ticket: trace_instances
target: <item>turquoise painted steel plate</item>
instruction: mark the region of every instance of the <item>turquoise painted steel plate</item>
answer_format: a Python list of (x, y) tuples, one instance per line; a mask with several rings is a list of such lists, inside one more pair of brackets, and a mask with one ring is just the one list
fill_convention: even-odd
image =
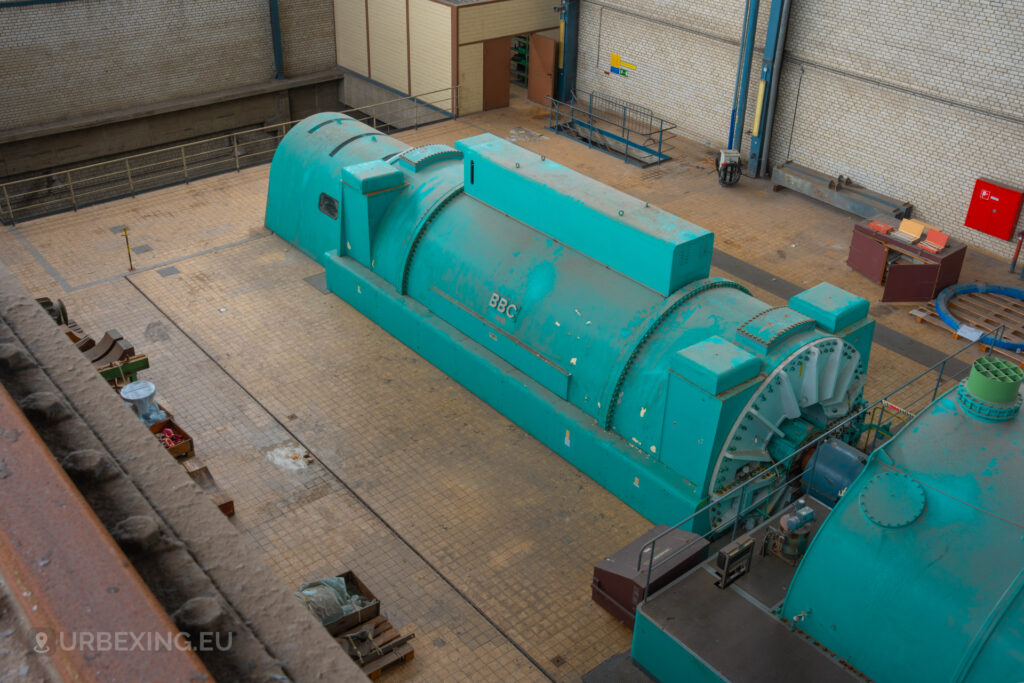
[(887, 528), (897, 528), (909, 525), (919, 517), (925, 508), (925, 490), (919, 483), (907, 475), (899, 472), (890, 471), (876, 475), (865, 486), (859, 496), (860, 509), (869, 520), (878, 525)]

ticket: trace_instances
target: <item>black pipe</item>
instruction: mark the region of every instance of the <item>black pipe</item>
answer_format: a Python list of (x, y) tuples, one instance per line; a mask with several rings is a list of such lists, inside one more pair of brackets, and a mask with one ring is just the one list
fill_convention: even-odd
[(269, 0), (270, 19), (275, 67), (275, 79), (284, 79), (283, 53), (280, 22), (278, 4), (277, 0)]

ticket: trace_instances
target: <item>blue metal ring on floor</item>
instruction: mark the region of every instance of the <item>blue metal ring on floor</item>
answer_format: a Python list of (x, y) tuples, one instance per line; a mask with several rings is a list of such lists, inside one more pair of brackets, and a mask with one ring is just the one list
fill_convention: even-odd
[[(950, 312), (948, 306), (949, 301), (962, 294), (979, 293), (993, 293), (1024, 300), (1024, 289), (994, 284), (982, 283), (961, 283), (946, 288), (938, 296), (935, 301), (936, 312), (945, 324), (955, 331), (959, 330), (962, 325)], [(1019, 353), (1024, 350), (1024, 342), (1013, 342), (1000, 338), (983, 341), (987, 345)]]

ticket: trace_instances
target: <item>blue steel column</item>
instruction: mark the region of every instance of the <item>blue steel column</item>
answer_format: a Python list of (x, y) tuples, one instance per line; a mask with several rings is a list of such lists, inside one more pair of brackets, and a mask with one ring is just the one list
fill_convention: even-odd
[(280, 21), (278, 4), (278, 0), (269, 0), (269, 5), (272, 39), (275, 67), (275, 79), (284, 79), (283, 54)]
[(781, 73), (781, 67), (790, 6), (790, 0), (773, 0), (769, 20), (758, 92), (754, 123), (752, 133), (748, 170), (756, 177), (766, 174), (768, 153), (778, 85)]
[(558, 89), (558, 100), (565, 102), (570, 101), (576, 84), (578, 49), (578, 37), (580, 4), (579, 0), (563, 0), (561, 9), (560, 26), (560, 46), (558, 70), (559, 74)]
[(751, 68), (759, 7), (759, 0), (747, 0), (740, 56), (730, 127), (728, 149), (739, 151), (741, 147), (750, 72)]

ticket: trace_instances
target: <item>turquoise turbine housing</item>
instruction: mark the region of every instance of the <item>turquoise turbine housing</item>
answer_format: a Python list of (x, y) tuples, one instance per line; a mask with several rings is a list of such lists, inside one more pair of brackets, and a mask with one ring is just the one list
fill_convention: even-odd
[(817, 532), (797, 570), (782, 607), (782, 616), (871, 680), (882, 682), (923, 681), (963, 681), (991, 683), (1016, 683), (1024, 679), (1024, 427), (1020, 412), (1019, 369), (1001, 360), (1017, 374), (1015, 392), (994, 419), (991, 404), (972, 395), (969, 380), (940, 397), (905, 426), (894, 438), (876, 451)]
[[(486, 401), (652, 521), (672, 524), (784, 456), (851, 411), (860, 398), (873, 330), (866, 301), (825, 283), (792, 298), (787, 307), (773, 307), (755, 298), (736, 282), (709, 277), (713, 234), (488, 133), (446, 145), (412, 148), (341, 114), (318, 114), (299, 123), (281, 140), (271, 166), (265, 225), (325, 267), (328, 288)], [(713, 506), (713, 518), (724, 519), (734, 513), (734, 501)]]

